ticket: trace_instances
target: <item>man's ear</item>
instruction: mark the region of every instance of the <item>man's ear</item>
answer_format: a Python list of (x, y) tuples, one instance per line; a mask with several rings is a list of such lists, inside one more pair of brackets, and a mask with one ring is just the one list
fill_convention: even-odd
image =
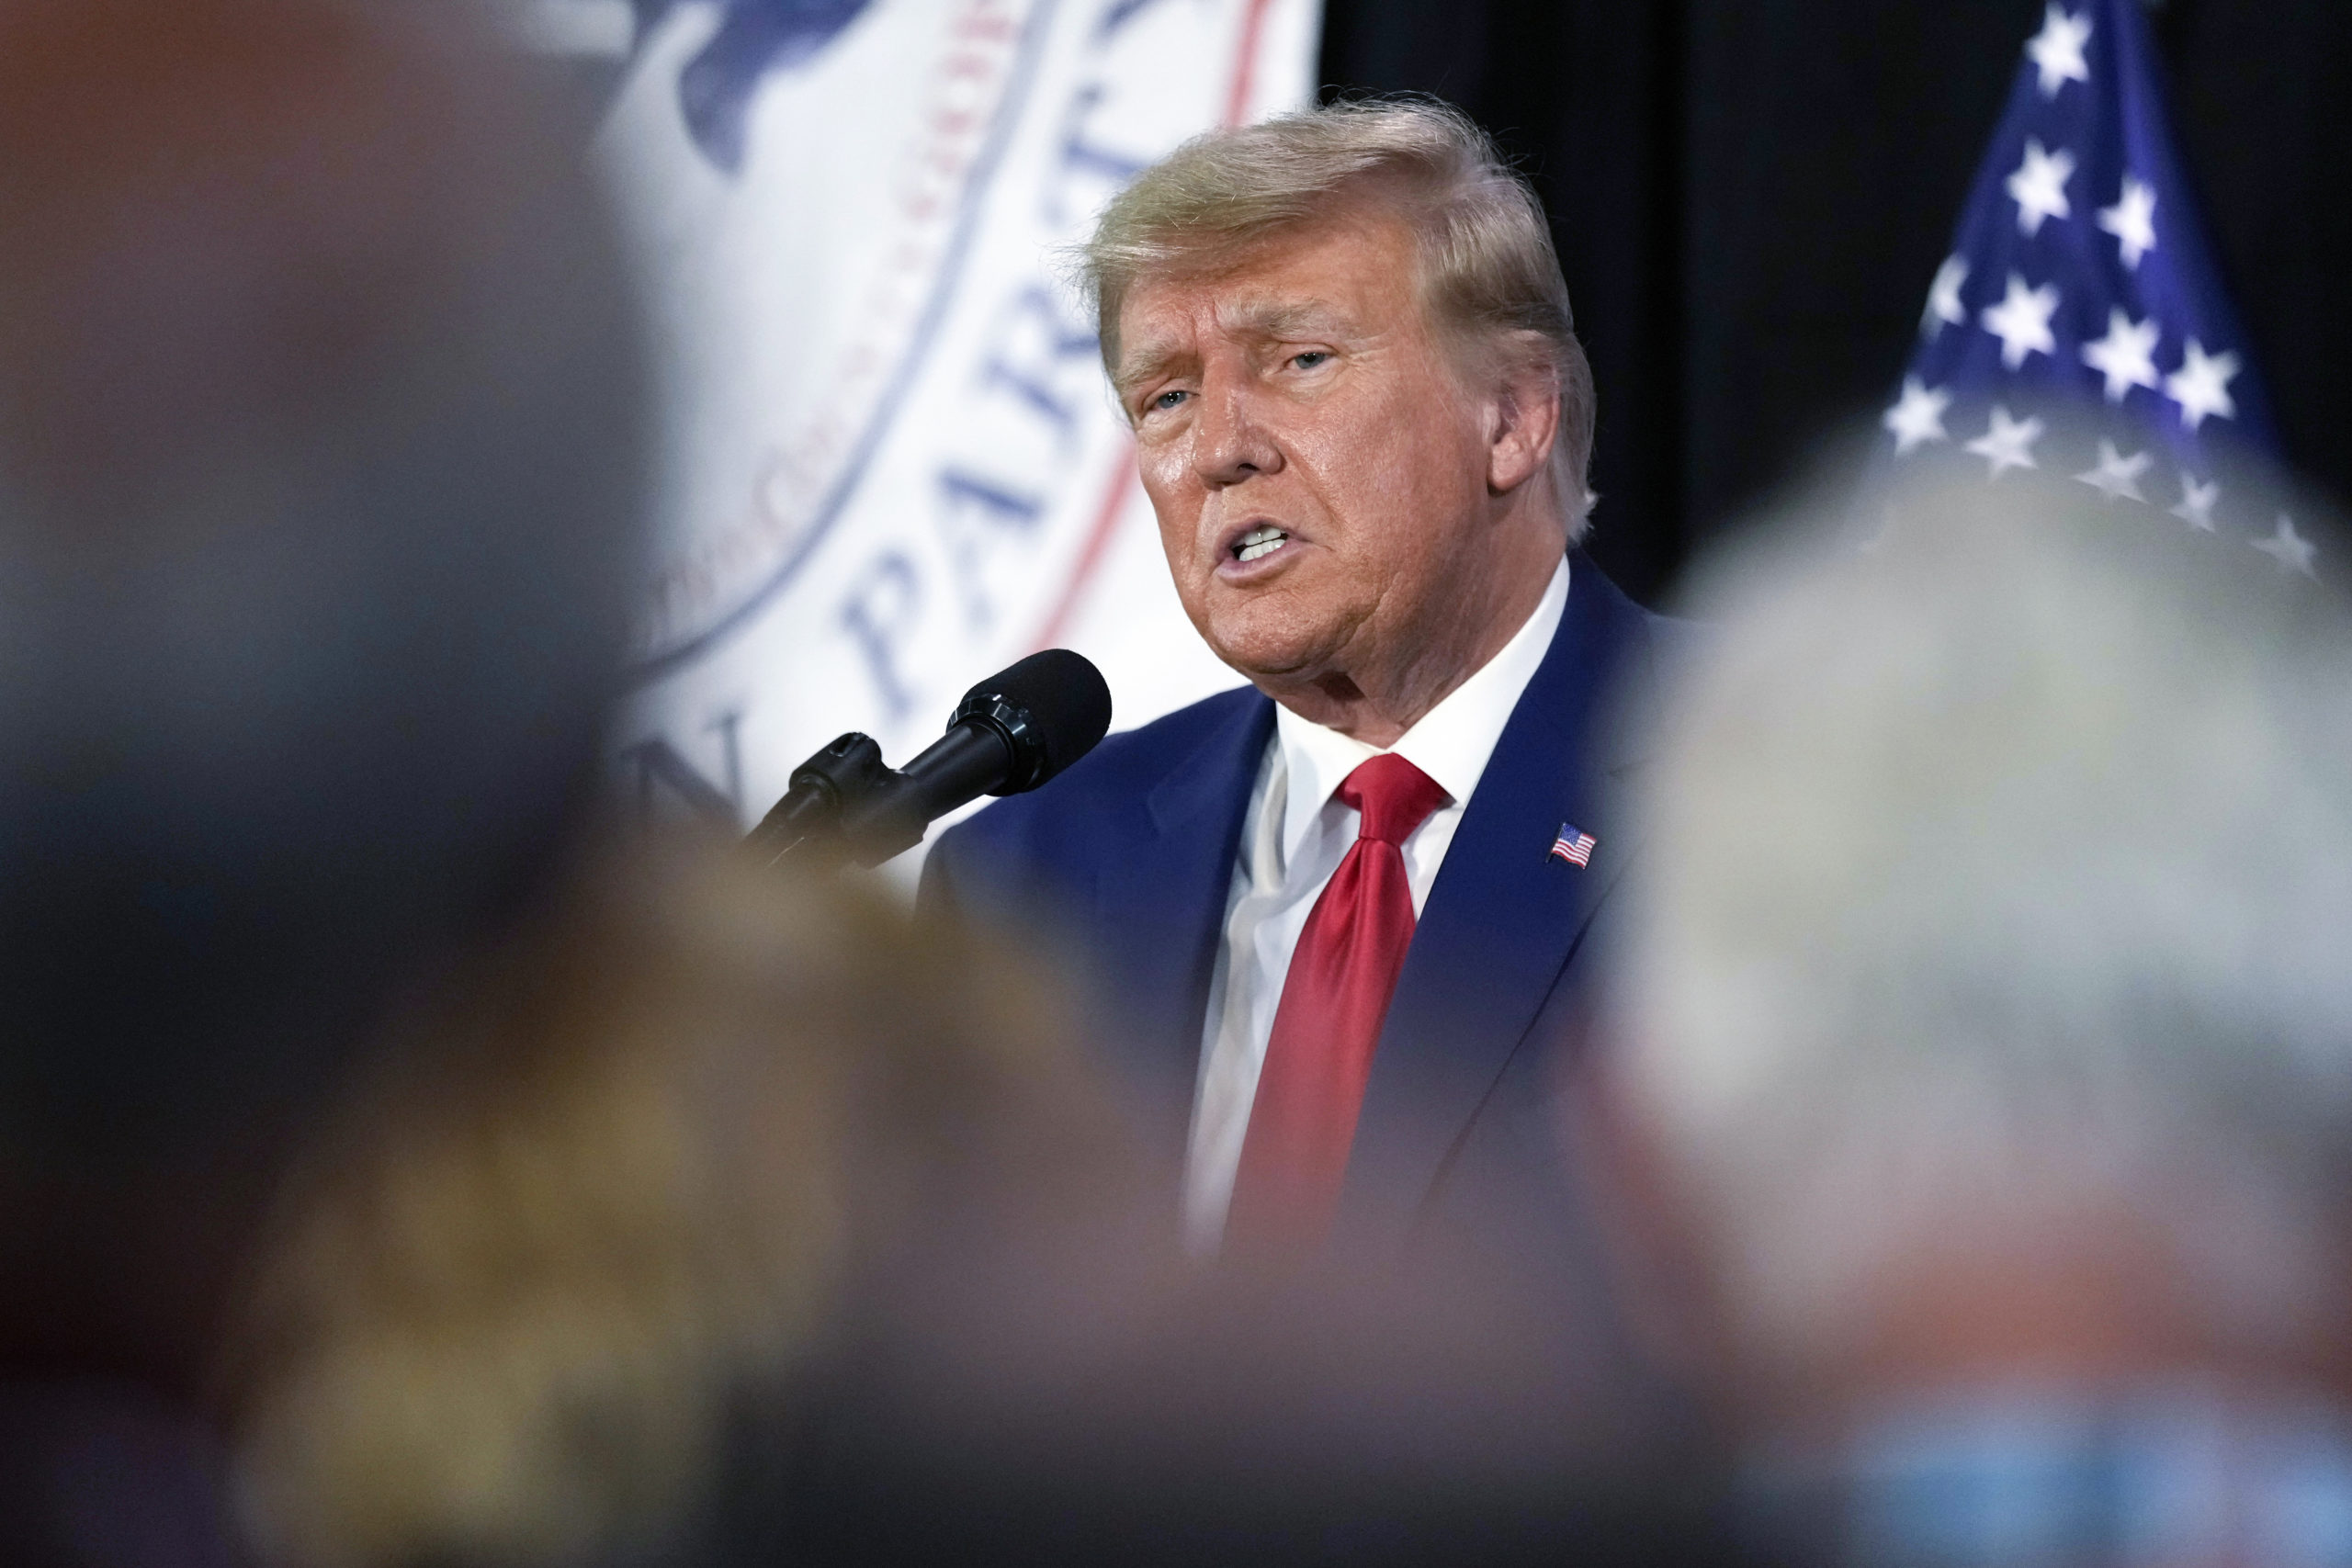
[(1488, 432), (1488, 489), (1495, 496), (1510, 493), (1544, 470), (1559, 431), (1560, 397), (1557, 373), (1546, 359), (1515, 344), (1494, 379)]

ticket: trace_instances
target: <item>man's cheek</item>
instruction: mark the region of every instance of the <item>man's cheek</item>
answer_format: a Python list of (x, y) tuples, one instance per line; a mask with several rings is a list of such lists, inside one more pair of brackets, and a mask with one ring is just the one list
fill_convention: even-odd
[(1187, 497), (1181, 489), (1169, 487), (1147, 466), (1140, 474), (1143, 490), (1152, 506), (1162, 545), (1171, 567), (1178, 567), (1193, 553), (1193, 542), (1197, 528), (1199, 505), (1197, 497)]

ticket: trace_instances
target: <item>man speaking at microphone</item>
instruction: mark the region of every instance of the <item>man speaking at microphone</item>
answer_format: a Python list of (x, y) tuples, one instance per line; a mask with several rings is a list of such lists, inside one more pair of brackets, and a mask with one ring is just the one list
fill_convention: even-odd
[(1200, 636), (1250, 682), (1106, 742), (1050, 785), (997, 805), (942, 838), (924, 873), (927, 903), (1023, 910), (1076, 933), (1091, 953), (1143, 1079), (1167, 1088), (1165, 1132), (1183, 1143), (1183, 1221), (1196, 1248), (1261, 1256), (1431, 1235), (1468, 1238), (1590, 1299), (1589, 1242), (1559, 1139), (1560, 1050), (1584, 999), (1587, 931), (1623, 859), (1601, 793), (1613, 769), (1603, 695), (1645, 677), (1663, 629), (1572, 548), (1586, 525), (1593, 389), (1539, 202), (1468, 119), (1442, 105), (1342, 104), (1196, 139), (1143, 175), (1107, 208), (1083, 255), (1110, 380), (1131, 424), (1178, 594)]

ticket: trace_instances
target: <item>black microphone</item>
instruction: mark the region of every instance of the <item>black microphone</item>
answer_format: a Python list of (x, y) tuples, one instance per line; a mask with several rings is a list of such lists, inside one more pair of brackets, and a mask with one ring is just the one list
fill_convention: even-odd
[(789, 790), (744, 841), (745, 852), (766, 863), (878, 864), (919, 842), (929, 822), (983, 794), (1003, 795), (1035, 789), (1091, 750), (1107, 732), (1113, 712), (1108, 686), (1091, 661), (1069, 649), (1036, 652), (970, 688), (957, 705), (944, 736), (897, 772), (884, 765), (878, 745), (865, 734), (846, 733), (811, 757), (791, 774)]

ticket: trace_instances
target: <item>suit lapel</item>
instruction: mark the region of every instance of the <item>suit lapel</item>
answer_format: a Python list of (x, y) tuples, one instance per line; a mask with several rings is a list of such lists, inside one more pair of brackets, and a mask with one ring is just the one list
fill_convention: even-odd
[[(1607, 807), (1605, 693), (1621, 661), (1646, 639), (1645, 615), (1580, 555), (1572, 567), (1570, 595), (1554, 641), (1502, 731), (1423, 909), (1376, 1053), (1357, 1136), (1340, 1223), (1354, 1231), (1392, 1229), (1408, 1221), (1576, 954), (1592, 915), (1630, 847)], [(1579, 868), (1548, 852), (1564, 821), (1598, 840), (1588, 866)]]
[(1207, 997), (1228, 901), (1249, 796), (1273, 727), (1273, 704), (1257, 693), (1237, 694), (1233, 713), (1191, 750), (1171, 759), (1165, 779), (1146, 796), (1142, 821), (1100, 870), (1096, 901), (1102, 936), (1118, 942), (1119, 1014), (1155, 1106), (1155, 1120), (1172, 1131), (1174, 1149), (1181, 1150), (1190, 1120)]

